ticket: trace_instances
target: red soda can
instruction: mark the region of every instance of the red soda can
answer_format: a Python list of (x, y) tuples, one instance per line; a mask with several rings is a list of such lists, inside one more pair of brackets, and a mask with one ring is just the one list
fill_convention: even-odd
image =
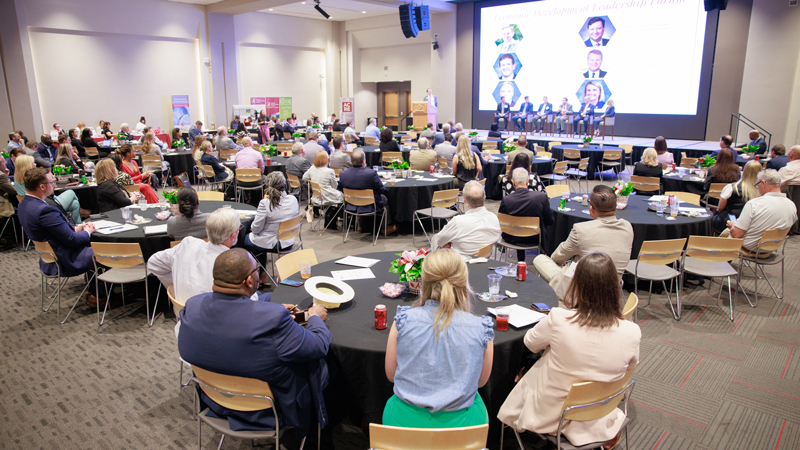
[(433, 166), (432, 164), (430, 167), (430, 173), (433, 174), (434, 174), (435, 168), (434, 164)]
[(376, 305), (374, 312), (375, 316), (375, 328), (379, 330), (387, 329), (387, 310), (385, 305)]
[(525, 281), (526, 279), (527, 270), (527, 266), (526, 262), (518, 262), (517, 265), (516, 279), (519, 281)]
[(675, 170), (676, 169), (676, 165), (674, 162), (672, 165), (672, 170)]
[(266, 164), (269, 165), (271, 165), (271, 159), (268, 155), (266, 159)]
[(755, 157), (755, 161), (759, 161), (760, 157), (760, 155), (756, 155)]

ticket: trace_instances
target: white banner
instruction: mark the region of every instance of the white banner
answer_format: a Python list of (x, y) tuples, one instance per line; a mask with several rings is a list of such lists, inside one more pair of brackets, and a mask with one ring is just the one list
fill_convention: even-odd
[(341, 122), (355, 121), (354, 106), (354, 97), (340, 97), (339, 102), (340, 102), (339, 109), (339, 118)]

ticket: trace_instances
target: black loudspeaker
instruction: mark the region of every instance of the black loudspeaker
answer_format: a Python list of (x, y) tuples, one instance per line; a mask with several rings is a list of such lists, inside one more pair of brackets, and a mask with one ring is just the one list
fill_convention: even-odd
[(704, 8), (706, 12), (711, 11), (717, 9), (722, 10), (726, 10), (728, 0), (704, 0)]
[(416, 22), (418, 30), (422, 31), (430, 29), (430, 21), (429, 6), (425, 5), (416, 7)]
[(414, 5), (404, 4), (399, 7), (399, 12), (402, 31), (406, 38), (416, 37), (419, 33), (419, 29), (417, 25)]

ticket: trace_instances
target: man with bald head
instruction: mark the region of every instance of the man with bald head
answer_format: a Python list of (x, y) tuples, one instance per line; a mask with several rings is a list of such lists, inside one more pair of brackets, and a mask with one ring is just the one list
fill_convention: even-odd
[(758, 131), (752, 129), (749, 133), (749, 137), (752, 141), (748, 145), (754, 145), (758, 147), (756, 154), (760, 155), (764, 155), (766, 152), (767, 146), (766, 142)]
[[(258, 379), (269, 383), (281, 413), (281, 426), (296, 426), (303, 437), (310, 427), (312, 415), (317, 411), (323, 413), (321, 424), (325, 426), (324, 408), (322, 390), (327, 382), (327, 368), (324, 362), (332, 337), (324, 322), (328, 316), (324, 306), (313, 305), (308, 311), (308, 322), (306, 327), (298, 325), (285, 306), (273, 303), (250, 301), (259, 284), (258, 264), (245, 249), (233, 248), (218, 255), (214, 263), (212, 292), (198, 295), (188, 299), (180, 314), (181, 326), (178, 342), (181, 358), (194, 366), (222, 374)], [(248, 411), (233, 411), (217, 404), (200, 391), (201, 410), (208, 406), (210, 416), (226, 419), (233, 430), (254, 430), (275, 429), (272, 410)]]
[(780, 169), (779, 173), (781, 181), (781, 186), (794, 185), (800, 185), (800, 145), (795, 145), (788, 150), (788, 157), (789, 161), (785, 166)]

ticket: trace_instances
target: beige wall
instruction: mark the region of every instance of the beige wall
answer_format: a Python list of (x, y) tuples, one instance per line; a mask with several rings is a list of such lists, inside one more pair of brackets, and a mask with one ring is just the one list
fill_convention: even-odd
[(456, 75), (455, 80), (457, 121), (462, 123), (467, 128), (472, 128), (472, 94), (473, 68), (472, 64), (473, 56), (473, 34), (474, 2), (458, 3), (457, 10), (456, 44), (457, 48), (456, 57)]

